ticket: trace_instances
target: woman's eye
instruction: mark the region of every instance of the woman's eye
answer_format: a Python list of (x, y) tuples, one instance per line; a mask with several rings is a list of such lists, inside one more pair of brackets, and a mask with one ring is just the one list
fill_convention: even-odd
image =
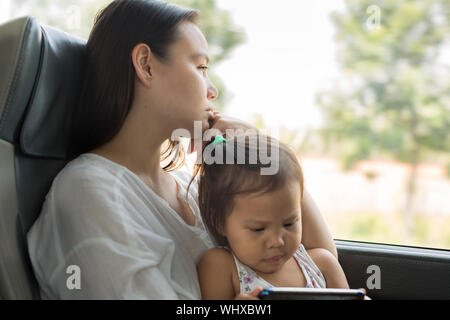
[(208, 68), (208, 66), (200, 66), (199, 69), (203, 70), (201, 71), (206, 71)]

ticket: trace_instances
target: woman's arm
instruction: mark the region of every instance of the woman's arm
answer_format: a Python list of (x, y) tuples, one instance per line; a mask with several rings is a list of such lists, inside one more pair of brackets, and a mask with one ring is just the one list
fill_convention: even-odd
[[(303, 231), (302, 242), (306, 249), (323, 248), (329, 251), (337, 258), (337, 251), (332, 236), (324, 219), (310, 194), (305, 189), (304, 191), (302, 205), (302, 217)], [(224, 133), (225, 133), (227, 129), (241, 130), (245, 131), (249, 129), (258, 130), (256, 127), (248, 123), (221, 113), (215, 112), (214, 114), (215, 118), (212, 124), (212, 129), (216, 129)]]
[(348, 289), (349, 287), (345, 274), (337, 259), (327, 250), (320, 248), (316, 249), (307, 250), (308, 254), (317, 266), (322, 273), (325, 279), (327, 288), (339, 288)]
[(303, 194), (302, 209), (302, 243), (306, 249), (322, 248), (327, 250), (333, 254), (337, 260), (338, 257), (336, 248), (332, 236), (324, 219), (309, 192), (305, 189)]

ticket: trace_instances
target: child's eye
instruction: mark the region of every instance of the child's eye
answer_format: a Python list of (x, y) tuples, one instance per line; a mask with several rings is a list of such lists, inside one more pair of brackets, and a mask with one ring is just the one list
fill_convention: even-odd
[(253, 232), (260, 232), (264, 231), (264, 228), (251, 228), (249, 229)]
[(297, 221), (295, 221), (290, 223), (284, 224), (284, 227), (290, 227), (296, 224)]
[(206, 71), (208, 68), (209, 67), (204, 65), (199, 67), (198, 68), (204, 71)]

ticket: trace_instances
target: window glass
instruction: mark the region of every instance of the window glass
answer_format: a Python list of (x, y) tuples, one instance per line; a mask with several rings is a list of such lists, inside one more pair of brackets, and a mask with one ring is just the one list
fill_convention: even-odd
[[(320, 1), (272, 0), (245, 1), (237, 0), (177, 0), (172, 2), (200, 10), (212, 60), (208, 74), (221, 93), (215, 108), (233, 116), (249, 121), (291, 145), (297, 152), (304, 169), (306, 185), (326, 219), (335, 238), (386, 243), (450, 249), (450, 2), (446, 0), (396, 1), (376, 1), (324, 0)], [(67, 1), (25, 0), (2, 0), (0, 4), (0, 22), (23, 15), (32, 15), (40, 21), (87, 39), (96, 12), (110, 1), (98, 0)]]

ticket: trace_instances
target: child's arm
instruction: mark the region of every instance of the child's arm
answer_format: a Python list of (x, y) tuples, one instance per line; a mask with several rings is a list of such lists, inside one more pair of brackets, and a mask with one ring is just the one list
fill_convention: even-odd
[(335, 256), (333, 255), (327, 250), (321, 248), (308, 250), (307, 251), (308, 254), (320, 270), (325, 278), (326, 282), (327, 288), (349, 288), (346, 277), (343, 270)]
[(235, 270), (234, 260), (230, 252), (222, 248), (213, 248), (205, 253), (201, 259), (197, 267), (200, 286), (203, 300), (229, 300), (233, 299), (240, 300), (257, 300), (258, 295), (262, 290), (262, 288), (258, 287), (249, 294), (239, 294), (239, 287), (235, 288), (236, 285), (233, 284), (233, 270)]
[(200, 286), (201, 287), (202, 299), (209, 300), (227, 300), (232, 299), (236, 296), (232, 280), (232, 269), (234, 266), (233, 256), (225, 249), (221, 248), (214, 248), (207, 251), (201, 259), (197, 267)]
[(234, 263), (232, 255), (226, 249), (220, 248), (213, 248), (205, 253), (201, 259), (197, 267), (200, 286), (201, 287), (202, 299), (208, 300), (213, 299), (224, 300), (233, 299), (236, 295), (233, 287), (232, 278), (232, 268), (234, 268)]

